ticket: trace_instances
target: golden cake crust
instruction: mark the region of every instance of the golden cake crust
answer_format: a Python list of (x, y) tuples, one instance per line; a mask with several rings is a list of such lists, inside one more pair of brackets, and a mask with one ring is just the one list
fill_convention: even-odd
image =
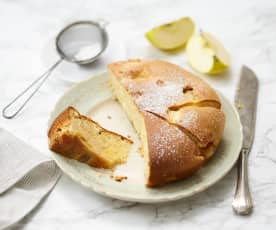
[(154, 187), (173, 181), (185, 178), (191, 175), (201, 167), (204, 162), (204, 157), (200, 156), (200, 151), (196, 144), (183, 132), (178, 127), (171, 125), (163, 119), (149, 112), (144, 112), (144, 116), (147, 133), (149, 157), (149, 162), (148, 162), (150, 170), (149, 176), (147, 179), (147, 187)]
[(203, 148), (207, 146), (208, 144), (213, 143), (217, 145), (222, 135), (224, 128), (225, 119), (222, 110), (216, 108), (210, 107), (186, 106), (188, 107), (183, 107), (177, 111), (169, 111), (169, 119), (172, 123), (177, 125), (191, 133), (195, 137), (197, 142), (199, 146)]

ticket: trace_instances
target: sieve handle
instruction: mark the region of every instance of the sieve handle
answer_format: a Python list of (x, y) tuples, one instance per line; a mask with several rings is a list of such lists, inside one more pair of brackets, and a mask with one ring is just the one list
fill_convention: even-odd
[[(52, 65), (49, 69), (40, 76), (37, 78), (26, 88), (19, 94), (8, 104), (3, 108), (2, 112), (2, 116), (7, 119), (11, 119), (15, 117), (24, 107), (27, 103), (34, 95), (39, 89), (43, 84), (49, 77), (54, 69), (63, 61), (63, 58), (60, 58), (57, 62)], [(18, 100), (26, 94), (28, 94), (26, 93), (30, 92), (30, 95), (20, 103), (16, 104), (18, 105), (13, 106)], [(8, 111), (12, 108), (14, 112), (9, 113)]]

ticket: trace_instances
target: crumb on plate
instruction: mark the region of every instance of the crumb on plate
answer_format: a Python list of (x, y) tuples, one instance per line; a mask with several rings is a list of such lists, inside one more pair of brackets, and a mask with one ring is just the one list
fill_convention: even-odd
[(110, 175), (110, 178), (113, 179), (118, 182), (123, 182), (121, 181), (125, 180), (129, 178), (126, 176), (118, 176)]

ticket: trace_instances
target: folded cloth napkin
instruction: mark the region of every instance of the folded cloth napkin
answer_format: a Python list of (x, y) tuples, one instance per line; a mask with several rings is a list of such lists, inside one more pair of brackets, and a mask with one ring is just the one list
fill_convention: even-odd
[(0, 128), (0, 230), (8, 227), (19, 221), (34, 209), (41, 201), (53, 188), (57, 182), (61, 174), (61, 173), (54, 161), (43, 155), (33, 148), (18, 139), (8, 132)]

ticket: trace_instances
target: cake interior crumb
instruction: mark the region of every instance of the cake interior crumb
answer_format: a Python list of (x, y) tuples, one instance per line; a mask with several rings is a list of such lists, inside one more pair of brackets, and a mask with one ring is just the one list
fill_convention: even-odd
[(144, 156), (142, 146), (139, 146), (137, 149), (137, 151), (142, 158), (144, 158)]

